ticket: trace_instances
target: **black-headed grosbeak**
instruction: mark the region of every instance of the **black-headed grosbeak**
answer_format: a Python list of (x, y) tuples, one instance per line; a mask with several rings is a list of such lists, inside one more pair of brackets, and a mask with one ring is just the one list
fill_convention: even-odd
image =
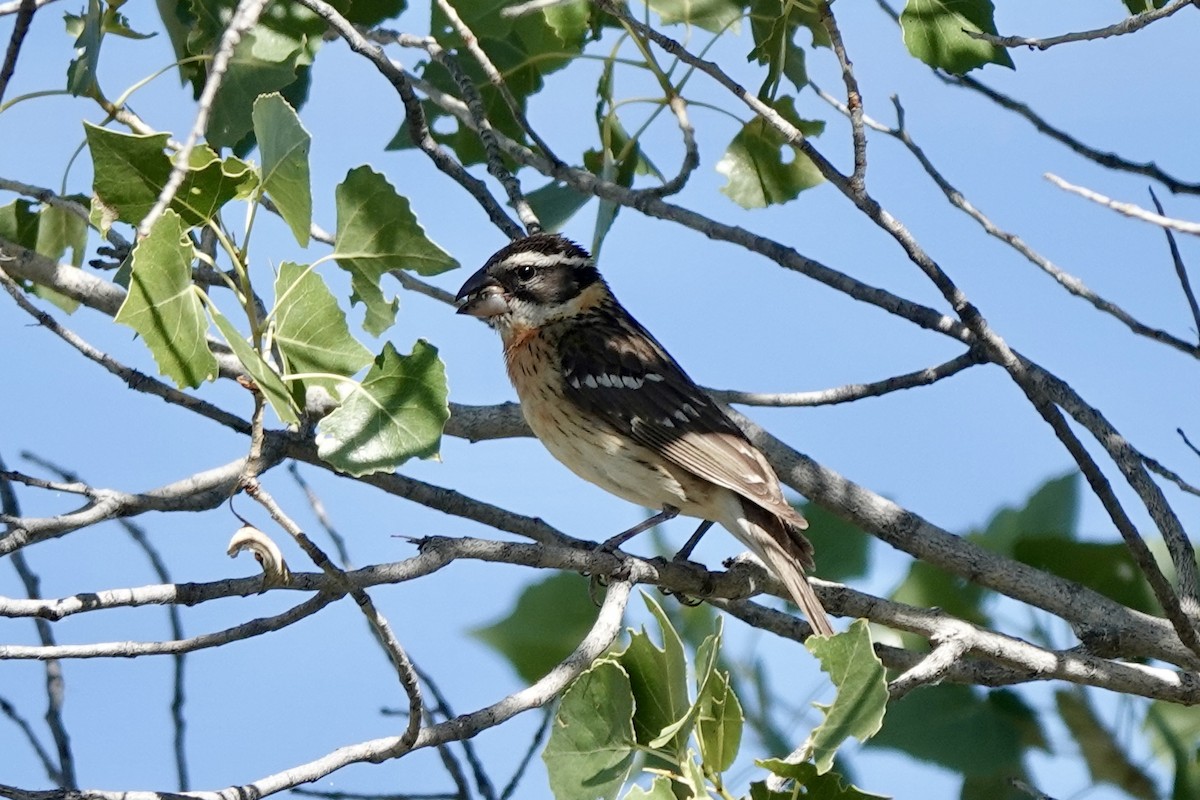
[(458, 312), (480, 317), (501, 334), (507, 368), (529, 426), (551, 453), (579, 476), (632, 503), (720, 523), (754, 553), (780, 579), (820, 635), (834, 633), (823, 608), (803, 574), (813, 566), (812, 547), (802, 533), (808, 522), (785, 501), (777, 475), (737, 426), (615, 298), (586, 250), (560, 235), (540, 233), (512, 242), (497, 252), (460, 288)]

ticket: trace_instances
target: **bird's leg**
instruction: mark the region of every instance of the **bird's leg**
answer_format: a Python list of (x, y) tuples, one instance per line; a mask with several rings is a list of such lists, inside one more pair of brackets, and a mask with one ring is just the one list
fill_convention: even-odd
[(715, 523), (710, 520), (703, 520), (696, 530), (675, 555), (672, 559), (674, 561), (688, 561), (691, 554), (704, 535)]
[[(671, 560), (676, 563), (691, 564), (689, 557), (704, 535), (715, 523), (710, 520), (704, 520)], [(680, 603), (686, 606), (693, 607), (700, 605), (703, 601), (703, 597), (695, 597), (659, 587), (661, 592), (666, 595), (675, 597)], [(707, 589), (710, 579), (706, 578), (706, 586), (705, 595), (712, 593)]]
[(626, 542), (641, 533), (661, 523), (671, 520), (679, 514), (679, 509), (669, 505), (664, 505), (662, 511), (650, 517), (638, 524), (612, 537), (600, 544), (598, 549), (607, 552), (613, 552)]

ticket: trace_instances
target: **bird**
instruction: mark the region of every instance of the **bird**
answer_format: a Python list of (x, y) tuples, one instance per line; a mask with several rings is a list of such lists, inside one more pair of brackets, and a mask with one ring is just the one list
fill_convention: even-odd
[(715, 401), (695, 383), (660, 343), (619, 303), (587, 250), (561, 234), (538, 232), (514, 240), (496, 252), (463, 285), (456, 296), (457, 313), (480, 318), (500, 334), (506, 367), (529, 427), (550, 453), (578, 476), (627, 501), (662, 512), (605, 543), (620, 542), (660, 521), (681, 514), (704, 520), (689, 546), (715, 521), (729, 531), (780, 580), (818, 635), (834, 634), (824, 609), (804, 574), (814, 568), (812, 545), (803, 534), (809, 523), (785, 499), (778, 477), (763, 455)]

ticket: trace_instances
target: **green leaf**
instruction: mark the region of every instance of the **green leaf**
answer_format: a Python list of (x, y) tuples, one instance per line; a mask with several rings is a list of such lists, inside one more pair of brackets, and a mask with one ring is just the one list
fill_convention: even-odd
[(708, 769), (718, 772), (725, 772), (732, 766), (739, 751), (744, 720), (741, 704), (732, 688), (730, 674), (719, 670), (709, 682), (707, 692), (700, 698), (699, 709), (696, 719), (696, 728), (703, 762)]
[(712, 32), (720, 33), (742, 17), (742, 6), (733, 0), (651, 0), (650, 7), (658, 14), (665, 25), (682, 23), (691, 26), (693, 25)]
[[(105, 207), (115, 212), (116, 218), (131, 224), (138, 224), (153, 207), (171, 172), (171, 161), (164, 151), (170, 134), (164, 133), (143, 136), (115, 132), (85, 123), (85, 131), (93, 162), (95, 192)], [(258, 178), (248, 164), (232, 157), (221, 160), (211, 148), (201, 145), (193, 149), (185, 177), (170, 206), (190, 228), (211, 219), (224, 204), (247, 191)]]
[[(521, 109), (525, 109), (527, 98), (543, 89), (545, 76), (565, 66), (581, 52), (588, 25), (590, 5), (577, 1), (515, 18), (501, 16), (506, 4), (495, 2), (457, 3), (457, 10), (463, 21), (477, 37), (479, 44), (505, 79), (505, 83)], [(505, 100), (484, 74), (474, 59), (463, 59), (460, 66), (477, 89), (486, 115), (496, 130), (519, 142), (528, 141), (524, 129), (516, 121)], [(453, 148), (461, 160), (468, 165), (485, 161), (485, 152), (476, 133), (428, 102), (425, 107), (431, 122), (442, 122), (431, 126), (435, 140)], [(461, 49), (462, 41), (436, 4), (431, 14), (431, 30), (446, 49)], [(422, 77), (439, 89), (458, 95), (460, 91), (455, 81), (441, 64), (431, 60), (422, 68)], [(389, 144), (389, 149), (412, 146), (407, 131), (403, 128)]]
[(681, 737), (685, 739), (689, 736), (700, 708), (700, 700), (705, 694), (716, 670), (716, 664), (719, 657), (722, 638), (723, 620), (720, 616), (715, 621), (716, 629), (714, 633), (705, 638), (696, 651), (694, 668), (697, 691), (697, 700), (689, 705), (684, 715), (665, 727), (660, 734), (649, 742), (650, 748), (660, 748)]
[(868, 742), (868, 746), (898, 750), (920, 760), (927, 761), (961, 774), (985, 776), (1006, 772), (1019, 772), (1024, 741), (1028, 740), (1027, 719), (1023, 714), (1014, 715), (1007, 698), (999, 702), (972, 688), (953, 683), (920, 688), (890, 705), (883, 728)]
[[(683, 644), (661, 607), (654, 599), (643, 593), (643, 600), (657, 621), (664, 647), (657, 647), (643, 628), (641, 632), (633, 632), (626, 650), (614, 656), (628, 674), (635, 703), (634, 727), (638, 743), (646, 745), (661, 736), (666, 728), (686, 716), (692, 705), (687, 692), (687, 667)], [(687, 743), (688, 733), (680, 730), (671, 738), (669, 750), (676, 755), (683, 753)]]
[(1013, 556), (1019, 561), (1086, 586), (1127, 606), (1151, 614), (1157, 613), (1158, 604), (1148, 583), (1123, 543), (1106, 544), (1033, 538), (1028, 540), (1019, 540), (1014, 548)]
[(815, 574), (826, 580), (840, 581), (865, 575), (869, 567), (870, 546), (871, 538), (854, 524), (813, 503), (806, 503), (800, 509), (803, 516), (807, 518), (810, 524), (805, 536), (812, 542), (816, 553), (816, 567)]
[(637, 746), (633, 729), (633, 700), (627, 675), (620, 665), (603, 658), (573, 682), (563, 696), (542, 756), (547, 768), (551, 790), (560, 800), (580, 798), (610, 800), (616, 797), (631, 770)]
[(677, 771), (681, 778), (676, 778), (683, 793), (682, 796), (692, 800), (711, 800), (711, 795), (708, 791), (703, 770), (698, 762), (695, 751), (689, 748)]
[(337, 225), (335, 257), (339, 265), (350, 273), (354, 297), (366, 304), (367, 314), (364, 328), (376, 336), (388, 328), (395, 319), (396, 301), (385, 301), (380, 285), (383, 274), (392, 269), (407, 269), (422, 275), (433, 275), (457, 267), (458, 262), (427, 238), (412, 212), (407, 199), (397, 194), (386, 178), (365, 165), (351, 170), (336, 191)]
[(410, 356), (400, 355), (391, 343), (386, 343), (367, 375), (338, 408), (321, 420), (318, 426), (318, 455), (340, 471), (356, 476), (393, 469), (412, 457), (428, 458), (437, 454), (442, 431), (449, 414), (444, 366), (434, 346), (418, 339)]
[(262, 356), (241, 334), (237, 329), (211, 302), (207, 307), (213, 320), (228, 344), (243, 366), (255, 382), (265, 398), (283, 423), (294, 425), (299, 423), (299, 411), (280, 375), (264, 360)]
[(506, 658), (523, 681), (531, 683), (541, 678), (573, 651), (594, 624), (598, 610), (591, 600), (587, 588), (587, 581), (577, 574), (560, 573), (540, 582), (529, 585), (522, 592), (514, 608), (503, 618), (488, 626), (471, 630), (471, 635), (486, 643)]
[(302, 54), (302, 46), (289, 39), (264, 35), (253, 30), (244, 35), (235, 48), (226, 73), (213, 104), (206, 134), (207, 141), (215, 148), (234, 147), (253, 129), (252, 111), (256, 99), (261, 95), (281, 90), (296, 79), (298, 72), (298, 62)]
[[(57, 262), (63, 263), (63, 258), (67, 251), (71, 251), (71, 258), (66, 262), (75, 267), (81, 267), (86, 249), (88, 228), (87, 222), (77, 215), (58, 206), (44, 204), (38, 216), (36, 251)], [(45, 286), (33, 284), (31, 288), (35, 294), (49, 301), (67, 313), (73, 313), (80, 306), (79, 302)]]
[(847, 630), (832, 637), (811, 637), (804, 646), (820, 660), (822, 670), (828, 673), (837, 690), (834, 701), (830, 705), (814, 704), (825, 716), (824, 721), (812, 731), (806, 743), (806, 750), (811, 753), (818, 773), (824, 774), (832, 768), (835, 753), (844, 740), (851, 736), (864, 742), (880, 730), (887, 705), (888, 693), (885, 669), (874, 652), (866, 619), (855, 620)]
[(38, 241), (39, 221), (39, 214), (34, 210), (35, 202), (23, 199), (17, 199), (12, 202), (0, 208), (0, 236), (29, 250), (36, 250)]
[(262, 185), (301, 246), (308, 246), (312, 217), (312, 204), (309, 165), (310, 137), (293, 109), (281, 95), (275, 93), (258, 97), (254, 104), (252, 115), (255, 136), (262, 155)]
[(794, 40), (799, 27), (805, 27), (812, 35), (814, 45), (829, 45), (828, 34), (821, 22), (815, 6), (789, 0), (754, 0), (749, 12), (752, 35), (755, 45), (746, 58), (767, 66), (767, 74), (759, 91), (759, 98), (764, 100), (773, 99), (777, 94), (782, 77), (787, 77), (798, 92), (808, 83), (805, 61), (805, 52)]
[(1200, 720), (1200, 716), (1194, 709), (1162, 701), (1153, 701), (1148, 708), (1144, 726), (1150, 735), (1151, 749), (1158, 758), (1172, 768), (1174, 777), (1171, 800), (1192, 800), (1200, 795)]
[[(288, 374), (307, 373), (327, 373), (349, 378), (372, 361), (371, 353), (351, 335), (345, 314), (319, 274), (310, 267), (284, 261), (280, 266), (274, 288), (276, 300), (274, 341), (283, 356)], [(334, 396), (339, 396), (341, 381), (334, 378), (309, 377), (304, 379), (304, 384), (323, 386)]]
[[(870, 793), (848, 784), (840, 774), (831, 771), (820, 774), (814, 764), (806, 762), (793, 763), (778, 759), (755, 760), (756, 765), (768, 769), (774, 774), (794, 781), (797, 786), (804, 788), (803, 798), (807, 800), (888, 800), (887, 796)], [(795, 800), (799, 796), (792, 790), (782, 791), (771, 791), (764, 782), (751, 783), (750, 800)]]
[(1148, 774), (1130, 760), (1127, 754), (1127, 747), (1101, 722), (1082, 689), (1063, 689), (1055, 692), (1056, 705), (1063, 721), (1078, 744), (1087, 764), (1092, 780), (1097, 783), (1107, 783), (1118, 787), (1130, 796), (1144, 800), (1154, 800), (1158, 795), (1154, 783)]
[(217, 362), (206, 342), (208, 323), (198, 291), (192, 282), (192, 264), (195, 258), (195, 251), (179, 216), (167, 209), (134, 249), (132, 273), (128, 293), (115, 317), (115, 321), (132, 327), (146, 342), (162, 374), (171, 378), (181, 387), (196, 387), (202, 382), (216, 378)]
[(1079, 473), (1073, 470), (1065, 474), (1049, 480), (1035, 490), (1021, 508), (1002, 508), (995, 513), (982, 534), (972, 534), (971, 539), (1005, 555), (1012, 555), (1014, 546), (1020, 541), (1046, 539), (1058, 542), (1075, 539), (1079, 510)]
[(1161, 8), (1170, 0), (1122, 0), (1129, 11), (1131, 15)]
[(672, 790), (672, 781), (668, 778), (660, 776), (653, 779), (649, 790), (634, 785), (624, 797), (623, 800), (677, 800)]
[(922, 608), (939, 608), (951, 615), (967, 621), (982, 625), (987, 623), (988, 617), (982, 608), (986, 590), (978, 585), (958, 576), (953, 575), (923, 561), (914, 561), (903, 581), (891, 595), (892, 600)]
[[(728, 179), (720, 191), (745, 208), (760, 208), (793, 200), (802, 191), (822, 183), (823, 178), (813, 163), (796, 148), (786, 142), (785, 137), (762, 118), (756, 116), (735, 136), (715, 169)], [(807, 136), (819, 135), (825, 123), (801, 120), (795, 110), (792, 98), (784, 96), (773, 104), (774, 109)]]
[(909, 0), (899, 16), (905, 44), (910, 53), (927, 64), (960, 75), (990, 62), (1013, 68), (1013, 63), (1006, 49), (972, 37), (967, 32), (996, 34), (993, 17), (994, 9), (991, 0)]
[(368, 27), (374, 27), (386, 20), (398, 17), (407, 7), (405, 0), (351, 0), (347, 3), (343, 0), (332, 4), (340, 9), (347, 20), (357, 25)]
[(582, 208), (591, 198), (566, 185), (552, 181), (525, 196), (546, 231), (559, 231), (573, 215)]
[(95, 85), (103, 33), (102, 14), (99, 0), (88, 0), (87, 8), (82, 16), (65, 14), (66, 28), (68, 33), (77, 37), (75, 43), (75, 56), (69, 64), (67, 74), (67, 89), (74, 97), (88, 94)]

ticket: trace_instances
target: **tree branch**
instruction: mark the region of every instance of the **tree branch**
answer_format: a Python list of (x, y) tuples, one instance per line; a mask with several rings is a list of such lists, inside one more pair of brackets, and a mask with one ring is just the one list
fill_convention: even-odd
[(1197, 5), (1196, 0), (1175, 0), (1162, 6), (1129, 16), (1119, 22), (1101, 28), (1068, 33), (1044, 38), (1036, 38), (1021, 36), (1000, 36), (981, 31), (963, 30), (967, 35), (994, 45), (1007, 48), (1026, 47), (1043, 51), (1054, 46), (1067, 43), (1108, 38), (1135, 32), (1154, 22), (1167, 18), (1186, 6)]

